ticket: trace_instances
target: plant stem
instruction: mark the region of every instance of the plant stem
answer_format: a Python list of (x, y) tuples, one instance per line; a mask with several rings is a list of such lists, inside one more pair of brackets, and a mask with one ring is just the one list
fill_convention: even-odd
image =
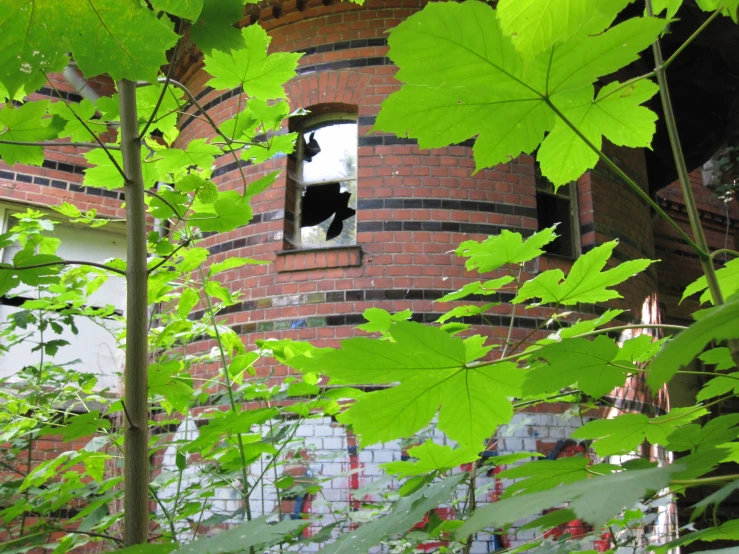
[(595, 152), (602, 161), (626, 184), (659, 215), (673, 227), (677, 232), (699, 255), (708, 255), (706, 251), (702, 250), (686, 232), (682, 229), (678, 223), (674, 220), (632, 179), (606, 155), (586, 136), (553, 104), (549, 98), (544, 98), (544, 100), (550, 108), (588, 147)]
[[(690, 182), (689, 174), (683, 154), (673, 109), (659, 40), (655, 40), (652, 46), (656, 69), (656, 74), (664, 115), (664, 119), (668, 134), (681, 188), (683, 194), (689, 221), (696, 244), (695, 248), (705, 275), (709, 290), (713, 298), (714, 305), (723, 304), (723, 299), (711, 258), (708, 253), (708, 245), (701, 225), (700, 218)], [(652, 0), (646, 0), (646, 11), (649, 16), (653, 16)]]
[(704, 478), (699, 479), (681, 480), (675, 480), (671, 481), (671, 484), (693, 486), (699, 486), (705, 484), (739, 479), (739, 474), (731, 474), (733, 475), (728, 475)]
[(127, 292), (126, 355), (124, 381), (127, 412), (131, 420), (124, 433), (125, 456), (124, 461), (125, 505), (124, 540), (126, 547), (147, 542), (148, 536), (149, 465), (148, 456), (148, 365), (147, 331), (148, 294), (146, 211), (141, 153), (141, 142), (138, 136), (138, 124), (136, 102), (136, 83), (125, 79), (118, 82), (121, 123), (121, 145), (125, 175), (127, 214)]
[(718, 255), (723, 254), (730, 255), (735, 257), (739, 257), (739, 252), (730, 249), (724, 248), (715, 251), (710, 254), (711, 261), (712, 260)]
[[(96, 143), (78, 142), (56, 142), (52, 141), (30, 142), (18, 141), (0, 140), (0, 144), (7, 144), (19, 146), (29, 146), (52, 147), (62, 147), (85, 148), (97, 148), (100, 146)], [(112, 150), (118, 150), (121, 148), (117, 145), (105, 144), (105, 148)]]
[(18, 271), (32, 269), (36, 269), (45, 267), (75, 265), (88, 266), (113, 272), (126, 277), (126, 272), (124, 271), (101, 264), (92, 262), (63, 260), (64, 261), (41, 263), (43, 264), (37, 264), (26, 266), (16, 266), (5, 268), (4, 269), (8, 270), (12, 269)]
[(675, 325), (663, 324), (641, 324), (637, 325), (627, 325), (604, 328), (573, 336), (579, 338), (598, 335), (611, 332), (623, 331), (635, 329), (656, 329), (680, 331), (687, 329), (687, 327)]

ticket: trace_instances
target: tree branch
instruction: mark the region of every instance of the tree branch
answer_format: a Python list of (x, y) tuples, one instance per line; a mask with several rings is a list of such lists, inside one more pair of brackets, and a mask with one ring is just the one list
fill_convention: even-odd
[(148, 274), (150, 274), (167, 262), (170, 259), (181, 249), (189, 244), (189, 241), (182, 243), (175, 248), (172, 252), (165, 257), (157, 264), (153, 267), (148, 270)]
[(45, 267), (74, 265), (81, 266), (88, 266), (112, 272), (121, 275), (125, 277), (126, 273), (122, 270), (94, 262), (63, 260), (64, 261), (42, 263), (28, 266), (12, 266), (1, 268), (0, 269), (9, 270), (16, 270), (20, 271), (23, 270), (36, 269)]
[[(78, 142), (60, 142), (52, 141), (30, 142), (16, 141), (0, 140), (0, 144), (7, 144), (21, 146), (59, 147), (90, 148), (97, 148), (98, 144), (94, 143)], [(105, 147), (112, 150), (120, 150), (120, 146), (116, 145), (106, 144)]]

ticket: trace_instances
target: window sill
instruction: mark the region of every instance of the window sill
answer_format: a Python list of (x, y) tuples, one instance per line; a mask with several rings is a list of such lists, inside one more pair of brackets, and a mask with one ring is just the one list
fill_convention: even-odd
[(362, 254), (360, 245), (315, 248), (296, 250), (285, 250), (277, 252), (277, 256), (275, 264), (277, 272), (307, 271), (320, 269), (361, 266)]

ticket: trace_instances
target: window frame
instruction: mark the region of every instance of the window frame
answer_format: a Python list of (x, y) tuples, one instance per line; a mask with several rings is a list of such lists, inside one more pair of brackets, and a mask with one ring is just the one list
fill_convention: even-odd
[[(572, 250), (570, 254), (564, 254), (546, 251), (546, 245), (544, 248), (546, 255), (563, 259), (574, 260), (582, 253), (582, 248), (580, 228), (578, 193), (577, 181), (572, 181), (560, 187), (557, 192), (548, 189), (554, 187), (549, 180), (545, 178), (537, 166), (535, 177), (535, 193), (537, 198), (540, 194), (546, 196), (564, 199), (568, 201), (571, 230), (571, 236)], [(538, 221), (538, 205), (537, 207), (537, 223)]]
[[(329, 248), (344, 248), (357, 245), (356, 236), (352, 245), (303, 245), (302, 240), (301, 227), (300, 223), (302, 212), (302, 193), (305, 188), (312, 186), (323, 185), (337, 182), (337, 178), (325, 179), (320, 181), (304, 182), (303, 177), (303, 156), (304, 136), (313, 130), (336, 123), (355, 123), (358, 136), (359, 126), (359, 117), (357, 113), (344, 112), (342, 111), (325, 113), (314, 116), (307, 115), (304, 120), (300, 121), (295, 130), (298, 136), (294, 158), (295, 162), (295, 171), (291, 177), (295, 187), (294, 224), (293, 235), (290, 240), (298, 250), (309, 250)], [(358, 193), (358, 166), (357, 174), (352, 178), (342, 180), (342, 181), (354, 181), (355, 189)], [(357, 161), (359, 157), (357, 144)]]

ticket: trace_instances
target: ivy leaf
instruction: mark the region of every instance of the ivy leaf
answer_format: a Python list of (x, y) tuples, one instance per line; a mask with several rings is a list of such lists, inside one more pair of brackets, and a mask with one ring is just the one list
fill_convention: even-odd
[(494, 502), (479, 508), (456, 533), (456, 537), (466, 537), (487, 528), (498, 528), (536, 514), (540, 514), (542, 510), (558, 506), (569, 500), (569, 508), (581, 519), (593, 524), (597, 530), (611, 517), (621, 512), (625, 506), (631, 506), (643, 498), (648, 491), (655, 491), (664, 488), (669, 482), (671, 473), (678, 470), (679, 466), (673, 465), (667, 467), (628, 471), (624, 471), (608, 475), (595, 477), (530, 494), (521, 494)]
[(191, 37), (200, 50), (207, 55), (213, 50), (225, 52), (244, 48), (244, 40), (239, 30), (234, 26), (244, 15), (244, 0), (204, 0), (201, 12), (198, 18), (190, 28)]
[(57, 427), (47, 426), (39, 433), (42, 435), (62, 435), (63, 442), (69, 442), (79, 438), (91, 436), (98, 432), (99, 429), (106, 429), (110, 428), (110, 423), (107, 419), (101, 418), (99, 410), (94, 410), (87, 413), (79, 414), (74, 414), (67, 418), (64, 425)]
[(498, 14), (503, 32), (512, 37), (512, 41), (517, 50), (524, 55), (530, 57), (547, 50), (557, 42), (563, 42), (588, 23), (588, 33), (596, 34), (603, 30), (612, 22), (614, 18), (631, 0), (501, 0), (498, 5)]
[(594, 439), (593, 448), (598, 455), (603, 456), (629, 452), (633, 450), (646, 439), (652, 444), (666, 445), (668, 441), (668, 436), (681, 426), (708, 413), (704, 408), (675, 408), (668, 414), (654, 418), (650, 418), (643, 414), (625, 414), (612, 419), (594, 420), (587, 423), (573, 432), (571, 436), (577, 439)]
[(627, 261), (607, 271), (601, 271), (606, 264), (618, 242), (610, 241), (594, 248), (587, 253), (579, 257), (572, 267), (566, 279), (560, 269), (549, 270), (526, 282), (521, 288), (513, 303), (521, 303), (534, 298), (540, 298), (539, 304), (554, 303), (562, 305), (571, 305), (579, 303), (596, 303), (623, 297), (615, 291), (609, 289), (642, 271), (651, 264), (651, 260), (642, 259)]
[[(716, 275), (721, 292), (724, 297), (728, 297), (739, 291), (739, 258), (735, 258), (727, 262), (724, 266), (716, 271)], [(703, 291), (700, 297), (700, 303), (713, 302), (711, 293), (708, 289), (706, 277), (702, 276), (687, 287), (682, 296), (680, 302), (697, 293)]]
[(152, 4), (155, 10), (160, 11), (164, 11), (176, 16), (192, 21), (195, 21), (198, 17), (203, 7), (203, 0), (153, 0)]
[(531, 260), (543, 254), (542, 247), (556, 239), (555, 226), (538, 232), (524, 241), (520, 233), (504, 230), (498, 235), (491, 236), (483, 242), (471, 241), (466, 241), (460, 244), (456, 251), (456, 255), (469, 258), (465, 264), (468, 271), (476, 270), (480, 273), (488, 273), (507, 264), (523, 263)]
[(523, 374), (513, 363), (500, 363), (466, 368), (466, 343), (440, 329), (411, 322), (397, 322), (390, 326), (389, 333), (394, 342), (361, 338), (350, 339), (342, 342), (342, 350), (322, 350), (320, 355), (294, 357), (287, 361), (288, 365), (302, 370), (326, 374), (335, 383), (389, 384), (400, 383), (397, 387), (365, 394), (338, 417), (343, 423), (352, 424), (365, 445), (413, 435), (428, 424), (439, 410), (438, 428), (462, 445), (476, 447), (493, 432), (497, 424), (509, 422), (514, 410), (508, 397), (519, 394)]
[(423, 475), (436, 471), (443, 472), (464, 464), (476, 461), (480, 457), (475, 449), (454, 449), (448, 446), (438, 445), (430, 439), (421, 445), (409, 449), (408, 454), (418, 460), (414, 462), (403, 461), (386, 463), (380, 466), (388, 473), (402, 477)]
[[(593, 104), (593, 85), (600, 77), (612, 73), (636, 60), (640, 51), (650, 46), (664, 29), (667, 22), (656, 18), (633, 18), (591, 37), (587, 25), (571, 36), (567, 43), (544, 51), (530, 60), (524, 58), (515, 50), (510, 37), (502, 33), (495, 10), (482, 2), (451, 3), (431, 3), (391, 31), (389, 56), (399, 68), (396, 77), (405, 85), (384, 101), (374, 129), (418, 139), (420, 148), (443, 147), (475, 137), (474, 154), (477, 169), (504, 163), (524, 152), (529, 154), (544, 140), (550, 152), (560, 149), (561, 133), (553, 133), (544, 139), (545, 133), (552, 131), (565, 110), (586, 101)], [(602, 136), (618, 138), (622, 122), (598, 117), (598, 143)], [(567, 174), (581, 174), (592, 166), (592, 157), (573, 157), (567, 163)], [(607, 112), (636, 114), (643, 119), (644, 113), (629, 107), (618, 108), (610, 107)], [(556, 185), (564, 184), (563, 176), (544, 173)], [(633, 105), (635, 100), (614, 95), (613, 101)]]
[[(31, 142), (43, 141), (56, 138), (57, 130), (49, 125), (53, 120), (45, 116), (50, 104), (50, 101), (35, 101), (26, 103), (17, 107), (9, 103), (0, 109), (0, 139), (8, 141)], [(40, 146), (21, 146), (9, 144), (0, 144), (0, 158), (7, 164), (12, 166), (18, 163), (29, 165), (42, 165), (44, 158), (44, 149)]]
[(578, 338), (566, 339), (535, 351), (534, 356), (546, 360), (548, 364), (535, 366), (527, 372), (522, 392), (528, 396), (535, 396), (546, 393), (556, 392), (564, 388), (577, 384), (578, 388), (590, 396), (597, 397), (603, 396), (624, 383), (630, 368), (628, 362), (614, 363), (619, 353), (618, 345), (610, 337), (598, 336), (594, 341)]
[(388, 514), (349, 532), (340, 534), (335, 541), (329, 544), (320, 551), (321, 554), (365, 554), (372, 551), (372, 547), (393, 536), (405, 533), (412, 529), (415, 524), (422, 520), (427, 513), (448, 500), (467, 476), (463, 473), (438, 482), (426, 485), (409, 495), (401, 498), (395, 502), (392, 509)]
[(115, 81), (122, 79), (155, 81), (160, 68), (167, 63), (165, 53), (180, 38), (174, 32), (167, 18), (158, 19), (154, 13), (138, 2), (121, 2), (117, 0), (68, 0), (63, 3), (53, 3), (54, 8), (49, 12), (49, 18), (55, 17), (69, 26), (66, 32), (73, 57), (78, 64), (83, 74), (90, 77), (107, 73)]
[(270, 40), (266, 32), (260, 26), (255, 24), (241, 30), (246, 45), (244, 49), (233, 51), (229, 54), (216, 50), (205, 56), (205, 70), (214, 77), (207, 84), (217, 89), (230, 89), (240, 86), (248, 96), (264, 99), (281, 98), (285, 97), (283, 84), (296, 75), (295, 70), (301, 54), (293, 53), (276, 53), (267, 55), (267, 47)]
[(263, 516), (221, 532), (214, 536), (206, 536), (182, 546), (172, 554), (200, 554), (206, 552), (210, 554), (218, 554), (253, 549), (257, 547), (263, 549), (287, 540), (309, 524), (309, 521), (301, 520), (283, 520), (276, 523), (268, 523), (268, 516)]
[(724, 340), (739, 337), (739, 327), (735, 324), (739, 319), (739, 294), (735, 294), (720, 306), (702, 311), (700, 319), (667, 343), (663, 349), (659, 352), (650, 366), (647, 381), (648, 385), (655, 391), (671, 379), (680, 368), (687, 365), (701, 353), (709, 343), (715, 340)]
[(527, 463), (503, 471), (497, 475), (498, 478), (511, 479), (520, 479), (506, 487), (502, 497), (506, 498), (523, 493), (531, 493), (550, 489), (558, 486), (583, 480), (594, 474), (603, 474), (621, 470), (619, 466), (604, 464), (591, 465), (591, 461), (583, 456), (573, 456), (552, 460), (541, 460), (534, 463)]
[(460, 289), (452, 293), (446, 295), (435, 301), (442, 303), (448, 302), (461, 299), (471, 295), (487, 295), (496, 294), (501, 287), (515, 280), (513, 276), (505, 276), (500, 278), (487, 281), (483, 283), (479, 282), (469, 283), (464, 286)]

